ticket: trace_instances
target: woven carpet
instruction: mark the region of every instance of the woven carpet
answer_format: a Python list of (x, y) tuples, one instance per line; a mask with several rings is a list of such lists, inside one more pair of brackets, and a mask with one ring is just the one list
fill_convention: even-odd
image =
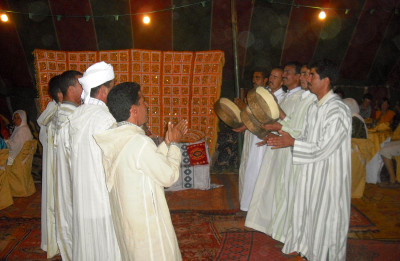
[[(256, 232), (236, 232), (234, 233), (226, 233), (223, 238), (220, 250), (214, 260), (244, 260), (253, 261), (272, 260), (276, 261), (283, 260), (304, 260), (299, 256), (292, 256), (286, 255), (281, 252), (282, 245), (281, 243), (262, 233)], [(382, 242), (374, 240), (360, 240), (348, 239), (346, 260), (369, 261), (399, 260), (400, 254), (400, 242)]]
[(211, 175), (211, 183), (220, 185), (224, 185), (221, 187), (209, 190), (187, 190), (171, 192), (166, 192), (166, 197), (170, 211), (179, 210), (193, 210), (210, 211), (222, 213), (230, 213), (239, 211), (238, 191), (237, 180), (237, 175)]
[(351, 207), (350, 223), (350, 227), (349, 232), (357, 232), (362, 231), (360, 232), (372, 231), (376, 231), (378, 230), (376, 226), (359, 210), (353, 205)]
[[(167, 199), (171, 212), (171, 216), (182, 254), (183, 260), (292, 260), (300, 257), (286, 256), (281, 253), (282, 244), (263, 234), (244, 227), (245, 218), (238, 209), (237, 186), (232, 185), (238, 180), (236, 175), (211, 175), (211, 182), (225, 186), (207, 191), (191, 190), (172, 192), (167, 192)], [(46, 254), (40, 248), (40, 198), (41, 184), (36, 184), (37, 191), (34, 195), (24, 198), (15, 198), (15, 204), (0, 211), (0, 260), (46, 260)], [(400, 243), (366, 240), (349, 240), (348, 257), (364, 256), (368, 252), (370, 257), (377, 257), (369, 260), (386, 260), (380, 259), (383, 254), (398, 254)], [(356, 208), (352, 206), (350, 231), (376, 231), (376, 227), (369, 219)], [(364, 259), (352, 258), (350, 260), (362, 260)], [(59, 256), (52, 260), (60, 260)], [(397, 260), (392, 258), (387, 260)]]

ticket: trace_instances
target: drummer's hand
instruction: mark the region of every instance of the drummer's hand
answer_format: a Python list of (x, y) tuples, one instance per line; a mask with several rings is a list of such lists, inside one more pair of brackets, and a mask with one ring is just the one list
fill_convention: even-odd
[(294, 144), (295, 139), (288, 134), (288, 133), (281, 130), (279, 131), (278, 131), (281, 136), (276, 136), (276, 135), (269, 137), (268, 135), (267, 140), (267, 142), (269, 146), (273, 146), (272, 149), (282, 148), (289, 147), (293, 146)]
[(240, 110), (245, 110), (247, 105), (246, 105), (245, 101), (239, 98), (235, 98), (234, 101), (234, 103), (238, 106)]
[(278, 136), (272, 133), (270, 133), (262, 139), (264, 140), (255, 144), (258, 146), (268, 145), (266, 146), (270, 145), (267, 143), (267, 139), (272, 136)]
[(281, 130), (282, 126), (280, 123), (276, 122), (273, 123), (266, 124), (262, 124), (261, 127), (262, 128), (269, 131), (277, 131)]
[(245, 125), (242, 126), (238, 128), (232, 129), (233, 131), (238, 132), (243, 132), (247, 129)]
[(278, 104), (280, 113), (279, 117), (282, 121), (286, 116), (285, 112), (283, 111), (279, 105)]

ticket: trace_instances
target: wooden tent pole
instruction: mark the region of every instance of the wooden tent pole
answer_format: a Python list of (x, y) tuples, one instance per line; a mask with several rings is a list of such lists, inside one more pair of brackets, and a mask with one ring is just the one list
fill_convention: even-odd
[[(233, 45), (234, 67), (235, 85), (234, 83), (235, 91), (235, 97), (240, 98), (239, 74), (238, 52), (238, 48), (237, 37), (238, 33), (237, 22), (236, 0), (231, 0), (231, 11), (232, 23)], [(243, 136), (240, 132), (238, 135), (238, 152), (239, 160), (241, 157), (242, 148), (243, 140)]]

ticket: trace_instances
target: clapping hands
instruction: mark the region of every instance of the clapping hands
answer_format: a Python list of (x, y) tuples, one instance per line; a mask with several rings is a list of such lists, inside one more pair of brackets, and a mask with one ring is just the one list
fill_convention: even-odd
[(165, 142), (168, 146), (171, 142), (180, 142), (181, 138), (187, 133), (188, 129), (188, 124), (187, 120), (183, 120), (185, 119), (181, 120), (174, 126), (175, 125), (171, 122), (168, 122), (168, 129), (165, 135)]

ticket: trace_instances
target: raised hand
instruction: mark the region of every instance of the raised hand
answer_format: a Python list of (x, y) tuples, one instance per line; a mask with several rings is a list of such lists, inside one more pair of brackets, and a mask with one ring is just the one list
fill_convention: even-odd
[(168, 122), (168, 129), (165, 136), (165, 142), (169, 145), (170, 142), (180, 142), (181, 138), (187, 133), (188, 128), (188, 124), (187, 120), (180, 120), (176, 126), (173, 125), (172, 122)]

